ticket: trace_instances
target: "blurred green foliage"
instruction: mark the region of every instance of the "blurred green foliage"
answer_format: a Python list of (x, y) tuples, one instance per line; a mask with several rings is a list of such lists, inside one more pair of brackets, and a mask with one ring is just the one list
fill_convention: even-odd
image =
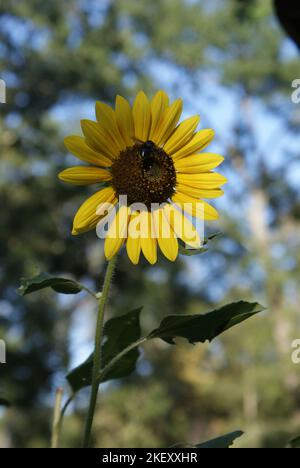
[[(229, 138), (220, 132), (218, 143), (226, 157), (225, 171), (230, 180), (226, 188), (226, 203), (221, 202), (223, 237), (214, 241), (209, 253), (172, 264), (162, 259), (155, 268), (143, 263), (134, 268), (122, 255), (113, 290), (109, 316), (144, 305), (143, 326), (146, 331), (155, 328), (163, 315), (174, 313), (201, 313), (212, 305), (237, 299), (260, 300), (270, 311), (230, 331), (213, 345), (188, 346), (183, 340), (172, 348), (156, 340), (146, 346), (136, 374), (104, 389), (95, 426), (95, 444), (108, 447), (168, 446), (179, 440), (197, 443), (240, 427), (246, 434), (235, 445), (242, 446), (282, 447), (299, 432), (300, 368), (290, 362), (291, 341), (300, 335), (299, 294), (299, 222), (300, 213), (299, 190), (291, 177), (299, 168), (299, 149), (295, 143), (299, 126), (299, 108), (290, 103), (291, 80), (300, 76), (299, 57), (283, 53), (286, 43), (273, 14), (271, 1), (254, 0), (247, 7), (237, 0), (160, 0), (52, 1), (30, 0), (23, 2), (12, 0), (0, 4), (0, 71), (8, 86), (7, 103), (0, 108), (0, 220), (0, 337), (6, 339), (8, 348), (7, 365), (1, 367), (0, 396), (9, 398), (13, 405), (0, 415), (0, 446), (41, 447), (48, 445), (54, 389), (63, 383), (72, 358), (72, 328), (79, 313), (84, 326), (81, 334), (92, 336), (92, 303), (82, 296), (65, 302), (48, 290), (22, 299), (16, 293), (20, 277), (34, 275), (39, 270), (61, 275), (70, 273), (80, 281), (99, 286), (104, 265), (102, 242), (96, 239), (94, 232), (73, 239), (70, 233), (72, 215), (87, 193), (86, 189), (65, 186), (57, 180), (56, 174), (72, 160), (62, 146), (63, 135), (76, 130), (84, 109), (97, 99), (112, 103), (117, 93), (131, 97), (140, 87), (151, 93), (158, 86), (160, 65), (175, 70), (181, 77), (167, 89), (173, 95), (184, 95), (188, 87), (198, 96), (206, 96), (213, 86), (232, 97), (234, 109)], [(86, 400), (84, 391), (66, 418), (63, 445), (78, 446)], [(261, 147), (261, 113), (276, 120), (276, 132), (266, 125), (265, 146)], [(210, 104), (219, 120), (211, 123), (221, 129), (225, 111), (215, 98), (210, 98)], [(280, 146), (281, 159), (272, 161)], [(194, 112), (202, 112), (194, 102)], [(203, 109), (206, 119), (210, 109)]]

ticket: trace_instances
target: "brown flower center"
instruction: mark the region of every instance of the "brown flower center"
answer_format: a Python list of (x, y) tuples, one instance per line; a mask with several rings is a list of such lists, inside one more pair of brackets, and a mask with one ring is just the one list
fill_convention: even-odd
[(172, 159), (163, 149), (158, 147), (151, 140), (143, 143), (138, 143), (121, 152), (118, 159), (114, 162), (111, 169), (112, 173), (112, 184), (118, 196), (123, 195), (127, 195), (127, 200), (129, 205), (136, 203), (143, 203), (150, 209), (152, 203), (164, 203), (173, 195), (176, 182), (176, 173)]

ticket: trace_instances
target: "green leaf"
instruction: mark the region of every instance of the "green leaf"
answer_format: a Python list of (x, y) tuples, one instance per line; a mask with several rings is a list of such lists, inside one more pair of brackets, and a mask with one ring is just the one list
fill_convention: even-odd
[(21, 285), (18, 290), (18, 293), (23, 296), (48, 287), (59, 293), (70, 294), (77, 294), (82, 290), (82, 286), (72, 279), (68, 279), (59, 277), (52, 276), (49, 274), (44, 272), (30, 278), (21, 278)]
[(211, 241), (215, 238), (221, 235), (222, 234), (218, 232), (209, 236), (204, 240), (203, 245), (203, 246), (198, 249), (189, 248), (189, 249), (185, 247), (184, 246), (180, 241), (179, 244), (179, 253), (186, 256), (192, 256), (202, 254), (208, 251), (208, 248), (204, 247), (205, 246)]
[(208, 441), (203, 443), (201, 443), (195, 446), (197, 448), (205, 448), (209, 449), (224, 448), (228, 448), (233, 444), (235, 440), (243, 435), (243, 431), (235, 431), (233, 432)]
[(297, 437), (293, 439), (289, 442), (289, 448), (300, 448), (300, 436)]
[[(102, 369), (114, 358), (121, 352), (140, 338), (141, 333), (140, 324), (140, 313), (143, 308), (139, 308), (119, 317), (112, 318), (105, 324), (104, 331), (104, 335), (105, 341), (102, 350), (103, 364)], [(135, 370), (135, 366), (139, 356), (139, 349), (133, 349), (120, 358), (120, 360), (104, 375), (102, 382), (114, 379), (125, 377), (129, 375)], [(85, 362), (73, 370), (67, 375), (67, 379), (73, 391), (76, 392), (85, 387), (91, 384), (93, 361), (93, 353)]]
[(66, 378), (74, 393), (78, 392), (81, 389), (90, 385), (91, 385), (92, 375), (93, 357), (92, 353), (84, 362), (69, 372), (66, 376)]
[(174, 448), (202, 448), (228, 448), (232, 445), (235, 440), (243, 435), (243, 431), (234, 431), (234, 432), (226, 434), (217, 438), (210, 440), (206, 442), (194, 445), (188, 444), (176, 444), (171, 447)]
[(223, 332), (264, 310), (260, 304), (241, 301), (226, 305), (218, 309), (205, 314), (189, 315), (171, 315), (164, 318), (158, 328), (154, 330), (148, 335), (147, 339), (160, 338), (169, 343), (174, 344), (174, 337), (183, 337), (192, 343), (201, 342), (203, 343), (207, 340), (211, 341)]
[[(108, 321), (105, 327), (104, 332), (107, 339), (103, 347), (103, 353), (104, 367), (116, 356), (130, 345), (139, 339), (141, 335), (140, 320), (140, 315), (142, 308), (141, 307), (120, 317), (114, 318)], [(134, 349), (123, 356), (109, 372), (105, 376), (105, 381), (107, 380), (125, 377), (130, 374), (135, 370), (135, 365), (139, 355), (138, 349)]]

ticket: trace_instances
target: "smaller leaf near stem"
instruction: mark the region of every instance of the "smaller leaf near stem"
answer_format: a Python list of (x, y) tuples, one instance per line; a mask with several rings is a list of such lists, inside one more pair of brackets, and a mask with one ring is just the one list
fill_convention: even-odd
[(60, 421), (61, 423), (61, 405), (62, 401), (63, 393), (64, 392), (62, 388), (58, 388), (56, 391), (55, 402), (54, 406), (53, 419), (52, 429), (51, 444), (51, 448), (58, 448), (59, 446), (60, 430), (61, 426)]
[(44, 272), (43, 272), (30, 278), (21, 278), (21, 285), (18, 290), (18, 293), (23, 296), (49, 287), (56, 292), (66, 294), (77, 294), (82, 291), (82, 286), (76, 281), (72, 279), (54, 276)]
[(77, 294), (84, 290), (96, 299), (99, 300), (99, 293), (93, 291), (88, 287), (84, 285), (73, 279), (66, 278), (54, 276), (44, 272), (42, 272), (33, 277), (27, 278), (21, 278), (21, 284), (18, 290), (18, 293), (23, 296), (33, 293), (46, 288), (50, 288), (58, 293), (69, 294)]

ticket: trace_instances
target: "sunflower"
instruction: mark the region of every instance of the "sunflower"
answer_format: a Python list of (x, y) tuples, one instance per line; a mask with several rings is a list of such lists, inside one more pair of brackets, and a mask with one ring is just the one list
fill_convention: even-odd
[[(141, 251), (150, 264), (157, 262), (157, 245), (168, 260), (174, 261), (178, 254), (178, 238), (192, 247), (199, 247), (202, 243), (190, 218), (192, 217), (214, 220), (218, 218), (218, 212), (204, 200), (222, 196), (221, 186), (226, 182), (226, 177), (211, 171), (223, 161), (223, 156), (211, 153), (199, 153), (212, 141), (214, 134), (212, 129), (196, 130), (200, 120), (199, 116), (192, 116), (178, 124), (182, 111), (182, 100), (178, 99), (170, 104), (167, 94), (159, 90), (150, 102), (144, 92), (138, 93), (131, 108), (127, 100), (120, 96), (116, 96), (115, 109), (102, 102), (96, 102), (96, 122), (89, 120), (81, 120), (83, 136), (69, 136), (64, 140), (68, 150), (81, 160), (91, 165), (72, 167), (61, 172), (58, 177), (65, 182), (78, 185), (102, 184), (101, 188), (81, 205), (74, 218), (72, 234), (76, 235), (93, 229), (105, 218), (109, 211), (114, 211), (113, 219), (106, 235), (104, 249), (106, 258), (111, 259), (125, 243), (129, 258), (136, 265), (139, 261)], [(119, 204), (120, 196), (126, 196), (127, 204)], [(136, 203), (143, 204), (143, 209), (132, 208)]]

